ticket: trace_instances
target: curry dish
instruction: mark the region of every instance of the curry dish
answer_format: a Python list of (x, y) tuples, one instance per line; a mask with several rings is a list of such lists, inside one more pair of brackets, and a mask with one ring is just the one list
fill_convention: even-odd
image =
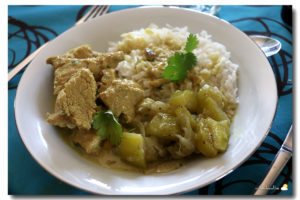
[[(47, 121), (61, 130), (67, 142), (74, 148), (83, 155), (105, 167), (147, 173), (168, 172), (176, 169), (184, 164), (188, 160), (198, 156), (213, 157), (226, 151), (230, 135), (230, 126), (234, 117), (238, 103), (237, 88), (237, 72), (238, 66), (230, 61), (230, 54), (223, 45), (212, 41), (210, 36), (204, 31), (200, 33), (193, 35), (188, 32), (186, 27), (181, 28), (168, 26), (161, 29), (155, 25), (151, 25), (147, 28), (122, 34), (122, 41), (111, 43), (107, 52), (103, 53), (95, 51), (88, 45), (84, 45), (74, 48), (62, 55), (49, 57), (46, 62), (52, 65), (54, 70), (54, 88), (55, 106), (52, 112), (47, 113)], [(180, 77), (176, 81), (173, 77)], [(168, 70), (173, 72), (168, 74)]]

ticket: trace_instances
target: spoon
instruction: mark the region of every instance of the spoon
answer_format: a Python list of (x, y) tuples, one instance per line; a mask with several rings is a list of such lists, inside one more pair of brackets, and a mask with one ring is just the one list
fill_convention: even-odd
[(265, 36), (257, 35), (253, 35), (249, 37), (262, 49), (262, 50), (267, 57), (271, 56), (279, 52), (281, 48), (281, 44), (278, 40)]

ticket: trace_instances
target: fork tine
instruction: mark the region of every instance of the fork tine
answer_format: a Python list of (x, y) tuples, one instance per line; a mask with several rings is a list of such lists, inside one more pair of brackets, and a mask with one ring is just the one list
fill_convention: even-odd
[(96, 12), (96, 15), (94, 17), (102, 15), (103, 11), (106, 7), (105, 4), (104, 7), (103, 5), (97, 14)]
[(99, 16), (108, 12), (111, 6), (109, 5), (107, 6), (103, 6), (103, 8), (102, 12), (99, 13)]
[(103, 6), (97, 6), (97, 7), (96, 11), (92, 14), (91, 18), (93, 18), (97, 16), (99, 12), (101, 12), (103, 8)]
[(94, 18), (98, 16), (100, 16), (108, 12), (108, 11), (110, 7), (111, 6), (104, 5), (102, 6), (100, 7), (102, 8), (100, 8), (93, 14), (92, 18)]
[(90, 18), (91, 15), (96, 11), (99, 6), (94, 5), (82, 18), (78, 20), (75, 24), (76, 25), (80, 24), (87, 20), (89, 18)]

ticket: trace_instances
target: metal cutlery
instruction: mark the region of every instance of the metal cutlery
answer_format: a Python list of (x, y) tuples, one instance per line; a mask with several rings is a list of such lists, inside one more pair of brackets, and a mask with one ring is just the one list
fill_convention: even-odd
[(276, 155), (264, 179), (263, 180), (256, 189), (254, 195), (263, 195), (267, 194), (269, 190), (273, 188), (271, 186), (274, 182), (284, 167), (292, 156), (292, 149), (293, 127), (291, 126), (287, 135), (280, 149)]

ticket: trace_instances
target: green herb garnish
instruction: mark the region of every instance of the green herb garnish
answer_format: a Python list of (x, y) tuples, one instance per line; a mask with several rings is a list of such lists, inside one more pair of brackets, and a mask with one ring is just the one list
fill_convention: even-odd
[(112, 112), (113, 111), (107, 110), (109, 111), (99, 111), (94, 115), (93, 120), (92, 127), (97, 130), (96, 134), (101, 137), (102, 140), (108, 139), (111, 144), (116, 146), (120, 144), (122, 135), (123, 135), (122, 131), (122, 127), (118, 122), (114, 116)]
[(187, 37), (187, 42), (183, 52), (175, 52), (174, 56), (172, 56), (169, 58), (167, 67), (163, 70), (162, 76), (163, 78), (168, 79), (173, 82), (178, 81), (182, 81), (186, 78), (187, 74), (187, 71), (191, 69), (195, 66), (197, 62), (197, 58), (196, 57), (192, 52), (197, 46), (200, 43), (197, 39), (196, 35), (190, 34), (188, 38)]
[(184, 50), (187, 52), (191, 52), (196, 48), (199, 43), (198, 39), (197, 41), (197, 36), (192, 34), (191, 33), (187, 39), (187, 41), (186, 46)]

